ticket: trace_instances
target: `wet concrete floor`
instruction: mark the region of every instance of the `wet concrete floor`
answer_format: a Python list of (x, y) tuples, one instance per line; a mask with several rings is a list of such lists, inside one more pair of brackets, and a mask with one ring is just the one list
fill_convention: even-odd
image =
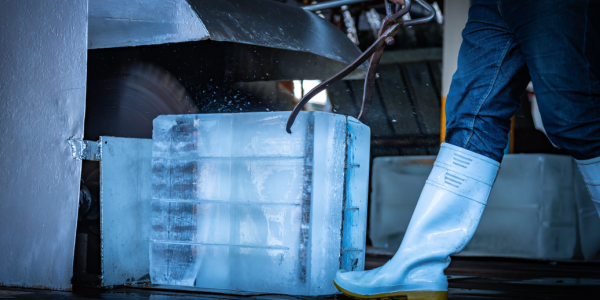
[[(467, 300), (484, 299), (549, 299), (600, 299), (600, 262), (571, 262), (543, 261), (497, 258), (477, 258), (455, 257), (446, 272), (449, 277), (449, 299), (463, 299)], [(229, 299), (263, 300), (282, 299), (286, 300), (305, 299), (336, 299), (343, 300), (350, 299), (340, 295), (333, 295), (325, 297), (301, 297), (266, 294), (251, 294), (243, 296), (222, 294), (182, 292), (141, 288), (124, 287), (107, 290), (79, 287), (74, 287), (73, 292), (66, 292), (10, 288), (0, 288), (0, 299), (107, 299), (111, 300), (164, 299)], [(380, 266), (392, 257), (384, 255), (368, 255), (365, 268), (370, 269)]]

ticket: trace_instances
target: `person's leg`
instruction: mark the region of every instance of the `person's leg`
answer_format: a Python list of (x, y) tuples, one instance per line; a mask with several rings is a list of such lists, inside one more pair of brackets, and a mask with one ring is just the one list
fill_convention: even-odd
[(463, 39), (458, 60), (458, 68), (453, 77), (446, 103), (447, 128), (445, 141), (449, 143), (485, 156), (501, 162), (508, 141), (511, 119), (520, 106), (519, 96), (523, 93), (529, 81), (529, 76), (524, 57), (514, 35), (507, 27), (498, 10), (497, 1), (487, 1), (483, 6), (481, 1), (474, 1), (470, 10), (468, 22), (463, 32)]
[(457, 74), (453, 79), (452, 91), (447, 100), (449, 125), (447, 143), (443, 144), (430, 175), (421, 194), (399, 250), (389, 262), (376, 270), (353, 272), (339, 271), (333, 283), (344, 293), (355, 298), (392, 297), (405, 297), (409, 299), (445, 299), (447, 295), (447, 279), (443, 272), (450, 262), (449, 256), (461, 251), (471, 239), (478, 225), (499, 167), (499, 161), (506, 143), (510, 118), (518, 107), (518, 102), (511, 98), (523, 91), (528, 81), (528, 75), (519, 49), (501, 18), (495, 0), (474, 0), (469, 13), (469, 19), (463, 34), (463, 44), (461, 48)]
[(530, 72), (543, 123), (550, 140), (556, 145), (567, 150), (576, 160), (597, 208), (600, 214), (600, 17), (600, 2), (584, 0), (559, 1), (513, 0), (502, 0), (501, 11), (521, 47)]
[(520, 45), (528, 67), (545, 129), (551, 141), (559, 147), (567, 150), (575, 159), (582, 160), (600, 157), (600, 17), (600, 2), (583, 0), (557, 0), (547, 1), (525, 0), (501, 0), (501, 11), (509, 27), (514, 33), (517, 41)]

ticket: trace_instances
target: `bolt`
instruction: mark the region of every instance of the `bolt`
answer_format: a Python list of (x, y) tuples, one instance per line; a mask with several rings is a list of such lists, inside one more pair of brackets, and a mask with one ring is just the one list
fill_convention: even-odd
[(396, 42), (395, 41), (393, 37), (387, 37), (385, 40), (386, 44), (388, 45), (392, 45)]

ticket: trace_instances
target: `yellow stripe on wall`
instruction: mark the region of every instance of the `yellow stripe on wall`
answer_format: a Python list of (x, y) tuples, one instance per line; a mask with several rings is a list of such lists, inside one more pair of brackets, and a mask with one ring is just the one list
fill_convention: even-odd
[(442, 143), (445, 141), (446, 129), (446, 115), (445, 110), (446, 98), (447, 97), (443, 96), (441, 98), (441, 122), (440, 139), (440, 143)]

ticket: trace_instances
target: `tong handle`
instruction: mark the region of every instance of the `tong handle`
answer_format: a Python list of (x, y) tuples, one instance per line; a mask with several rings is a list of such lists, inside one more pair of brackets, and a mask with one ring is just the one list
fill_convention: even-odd
[[(413, 0), (415, 1), (425, 8), (429, 13), (426, 17), (410, 20), (404, 22), (405, 27), (406, 26), (412, 26), (429, 22), (430, 21), (435, 17), (435, 11), (429, 4), (422, 0)], [(410, 6), (410, 0), (406, 0), (404, 1), (408, 4), (405, 6)]]

